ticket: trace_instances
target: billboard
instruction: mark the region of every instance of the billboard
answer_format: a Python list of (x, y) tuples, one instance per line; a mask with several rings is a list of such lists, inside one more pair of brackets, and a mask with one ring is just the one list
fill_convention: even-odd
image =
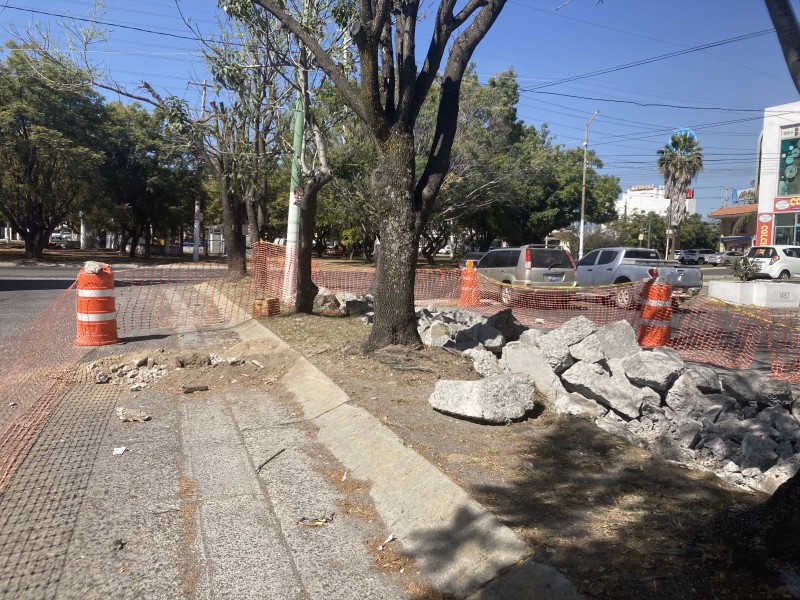
[(800, 125), (781, 129), (779, 173), (778, 183), (777, 196), (800, 196), (800, 178), (798, 175), (798, 169), (800, 169)]

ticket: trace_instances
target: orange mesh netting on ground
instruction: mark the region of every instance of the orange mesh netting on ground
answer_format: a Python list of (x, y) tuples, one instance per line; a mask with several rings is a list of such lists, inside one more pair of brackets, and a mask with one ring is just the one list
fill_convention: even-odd
[[(255, 316), (268, 316), (294, 310), (291, 286), (284, 289), (285, 247), (261, 242), (253, 245), (249, 276), (231, 277), (224, 263), (180, 263), (114, 272), (117, 328), (120, 340), (126, 344), (124, 352), (135, 350), (136, 341), (166, 330), (214, 325), (232, 326)], [(123, 352), (117, 344), (97, 348), (76, 346), (76, 294), (74, 286), (6, 342), (6, 358), (0, 369), (0, 491), (73, 376), (79, 363)], [(457, 268), (420, 268), (416, 273), (415, 298), (418, 306), (462, 307), (490, 314), (509, 308), (523, 324), (554, 329), (575, 316), (584, 315), (599, 326), (626, 319), (636, 330), (641, 317), (634, 307), (640, 284), (591, 288), (560, 287), (542, 288), (511, 287)], [(800, 382), (800, 310), (772, 310), (733, 306), (699, 295), (672, 308), (671, 346), (685, 359), (738, 369), (750, 367), (768, 349), (773, 376)], [(311, 274), (318, 287), (361, 296), (373, 290), (374, 266), (353, 261), (314, 259)]]

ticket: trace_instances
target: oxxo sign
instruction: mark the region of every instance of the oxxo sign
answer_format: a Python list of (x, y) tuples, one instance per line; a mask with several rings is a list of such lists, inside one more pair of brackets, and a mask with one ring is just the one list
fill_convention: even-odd
[(770, 213), (759, 213), (757, 218), (756, 245), (761, 246), (772, 244), (772, 233), (773, 215)]
[(774, 212), (785, 212), (800, 211), (800, 197), (780, 197), (774, 199)]

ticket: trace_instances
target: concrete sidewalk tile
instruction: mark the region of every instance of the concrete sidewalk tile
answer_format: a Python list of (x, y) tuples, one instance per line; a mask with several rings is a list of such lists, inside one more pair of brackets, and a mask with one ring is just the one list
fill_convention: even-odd
[(210, 598), (255, 598), (308, 599), (307, 595), (298, 578), (290, 549), (286, 546), (278, 522), (264, 511), (264, 497), (238, 496), (225, 499), (214, 499), (204, 498), (197, 508), (197, 516), (202, 537), (206, 564), (209, 574)]
[[(523, 581), (519, 584), (525, 587), (525, 577), (533, 578), (528, 583), (534, 589), (546, 590), (550, 588), (564, 591), (564, 598), (579, 598), (570, 582), (554, 569), (539, 565), (528, 559), (529, 551), (525, 543), (430, 463), (404, 444), (396, 435), (365, 410), (349, 404), (349, 397), (329, 378), (298, 353), (296, 362), (282, 381), (302, 407), (307, 418), (319, 427), (317, 437), (354, 477), (371, 483), (370, 493), (378, 511), (387, 526), (419, 564), (435, 586), (442, 591), (463, 598), (492, 582), (500, 584), (512, 573)], [(248, 324), (247, 335), (256, 337), (260, 332)], [(266, 336), (284, 343), (267, 331)], [(517, 579), (510, 579), (506, 585), (516, 584)], [(526, 565), (524, 569), (513, 569), (518, 564)], [(512, 599), (515, 595), (498, 596)]]

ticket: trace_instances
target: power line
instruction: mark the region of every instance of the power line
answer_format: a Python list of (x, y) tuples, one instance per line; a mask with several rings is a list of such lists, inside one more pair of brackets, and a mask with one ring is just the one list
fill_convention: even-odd
[(168, 33), (142, 27), (117, 23), (95, 19), (84, 18), (62, 13), (58, 13), (35, 9), (25, 8), (7, 4), (1, 7), (50, 17), (62, 18), (97, 25), (101, 25), (157, 35), (196, 42), (197, 38), (193, 36), (182, 35), (173, 33)]
[(667, 108), (691, 110), (702, 110), (732, 112), (755, 112), (761, 114), (764, 109), (743, 109), (719, 107), (703, 107), (663, 103), (645, 102), (626, 100), (592, 97), (561, 93), (540, 91), (530, 91), (530, 93), (551, 95), (572, 98), (613, 103), (630, 104), (642, 107), (648, 107)]
[(617, 66), (560, 79), (528, 88), (521, 88), (521, 91), (528, 92), (532, 92), (543, 88), (570, 82), (595, 76), (619, 71), (696, 52), (707, 49), (758, 37), (765, 35), (775, 33), (773, 28), (730, 38), (661, 55)]

